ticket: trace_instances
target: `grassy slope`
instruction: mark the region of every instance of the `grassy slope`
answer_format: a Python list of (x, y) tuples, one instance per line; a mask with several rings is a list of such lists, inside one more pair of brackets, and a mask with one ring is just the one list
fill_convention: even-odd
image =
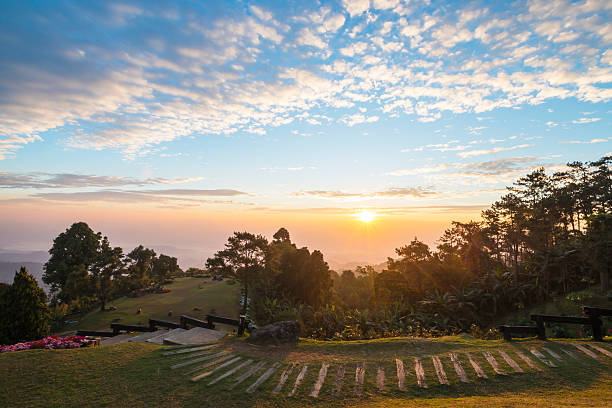
[[(500, 341), (481, 341), (463, 335), (430, 340), (404, 338), (349, 342), (323, 342), (303, 340), (295, 348), (267, 350), (246, 345), (241, 340), (229, 339), (224, 345), (240, 355), (289, 362), (300, 361), (311, 365), (297, 397), (286, 396), (297, 373), (293, 373), (280, 396), (272, 396), (270, 392), (280, 378), (280, 370), (254, 394), (243, 394), (243, 390), (254, 380), (250, 379), (230, 394), (224, 391), (231, 379), (226, 379), (208, 389), (204, 382), (192, 383), (178, 370), (170, 370), (169, 366), (177, 361), (177, 357), (162, 357), (159, 346), (127, 343), (98, 348), (77, 350), (29, 351), (0, 355), (0, 406), (23, 407), (76, 406), (169, 407), (255, 407), (280, 406), (291, 407), (318, 406), (322, 407), (357, 406), (400, 407), (415, 404), (422, 406), (480, 406), (489, 408), (511, 406), (583, 406), (595, 407), (612, 406), (612, 359), (601, 355), (603, 363), (580, 356), (580, 361), (570, 361), (555, 369), (545, 368), (540, 374), (530, 370), (520, 359), (515, 360), (528, 372), (496, 377), (479, 351), (505, 349), (514, 356), (514, 346), (527, 354), (529, 347), (544, 345), (535, 339), (510, 344)], [(319, 399), (307, 397), (322, 361), (332, 363)], [(354, 363), (367, 361), (364, 395), (358, 398), (353, 396)], [(337, 365), (341, 361), (347, 363), (347, 372), (341, 398), (332, 396), (331, 391)], [(458, 352), (471, 382), (467, 384), (461, 384), (448, 359), (448, 352)], [(394, 378), (396, 356), (406, 363), (408, 391), (399, 393)], [(417, 389), (412, 357), (423, 357), (429, 389)], [(430, 355), (440, 355), (451, 385), (438, 385)], [(464, 355), (466, 351), (472, 352), (489, 376), (488, 380), (477, 379)], [(387, 388), (381, 393), (375, 387), (375, 369), (381, 364), (387, 374)], [(548, 342), (547, 347), (557, 351), (562, 341)], [(511, 374), (511, 368), (496, 354), (501, 367)], [(611, 350), (612, 343), (604, 346)]]
[[(119, 317), (119, 323), (130, 324), (141, 324), (148, 325), (149, 317), (178, 321), (178, 317), (182, 314), (202, 318), (214, 309), (215, 313), (222, 316), (237, 318), (239, 311), (239, 304), (240, 288), (238, 284), (230, 285), (228, 281), (214, 282), (200, 278), (181, 278), (166, 287), (172, 292), (161, 294), (152, 294), (141, 297), (133, 298), (124, 297), (112, 301), (108, 306), (115, 306), (118, 310), (102, 312), (97, 310), (86, 315), (77, 324), (70, 324), (63, 328), (63, 331), (70, 331), (79, 329), (96, 330), (108, 330), (111, 322)], [(138, 307), (142, 307), (142, 313), (136, 314)], [(169, 311), (173, 313), (172, 317), (167, 316)], [(197, 307), (201, 310), (193, 310)]]

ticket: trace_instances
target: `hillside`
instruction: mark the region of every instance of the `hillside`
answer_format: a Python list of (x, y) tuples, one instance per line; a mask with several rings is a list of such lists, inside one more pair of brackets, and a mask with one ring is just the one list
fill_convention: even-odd
[[(165, 287), (171, 291), (169, 293), (153, 294), (135, 298), (123, 297), (110, 302), (107, 306), (113, 306), (118, 309), (111, 311), (104, 311), (96, 310), (79, 319), (76, 323), (69, 324), (61, 330), (66, 331), (71, 331), (79, 329), (94, 330), (108, 330), (110, 323), (114, 321), (126, 324), (148, 324), (149, 317), (178, 321), (178, 316), (184, 314), (200, 318), (204, 318), (206, 314), (211, 313), (234, 318), (238, 318), (240, 288), (238, 284), (232, 284), (228, 281), (215, 282), (202, 278), (180, 278)], [(143, 310), (140, 314), (136, 313), (139, 307)], [(169, 312), (172, 312), (172, 316), (168, 316)]]
[[(570, 342), (558, 341), (543, 342), (535, 340), (512, 342), (476, 340), (468, 336), (454, 336), (435, 339), (400, 338), (346, 342), (322, 342), (302, 340), (293, 348), (263, 348), (246, 345), (242, 340), (230, 338), (221, 343), (221, 348), (241, 358), (280, 364), (269, 379), (263, 382), (253, 394), (244, 392), (264, 370), (252, 376), (233, 390), (227, 391), (239, 373), (209, 386), (210, 379), (220, 376), (220, 370), (209, 378), (195, 382), (189, 381), (188, 367), (174, 370), (169, 367), (189, 359), (183, 355), (164, 356), (162, 347), (140, 343), (126, 343), (88, 349), (14, 352), (0, 355), (0, 406), (23, 407), (40, 407), (57, 406), (68, 407), (93, 406), (116, 407), (307, 407), (394, 407), (417, 406), (446, 407), (603, 407), (612, 405), (612, 359), (598, 351), (597, 360), (579, 351)], [(297, 379), (299, 368), (292, 371), (279, 394), (272, 393), (283, 372), (294, 364), (301, 368), (309, 366), (295, 395), (288, 396)], [(554, 367), (548, 366), (531, 353), (532, 348), (560, 355)], [(309, 396), (323, 364), (329, 364), (327, 375), (317, 398)], [(405, 365), (405, 391), (399, 391), (395, 359), (400, 359)], [(414, 365), (415, 357), (422, 363), (427, 388), (418, 388)], [(456, 355), (465, 370), (467, 382), (462, 382), (449, 358), (449, 353)], [(365, 366), (361, 396), (355, 384), (355, 366)], [(449, 385), (439, 383), (432, 361), (440, 361)], [(485, 358), (488, 353), (494, 355), (504, 375), (496, 374)], [(469, 356), (481, 367), (486, 378), (479, 378), (468, 362)], [(503, 352), (515, 359), (521, 372), (517, 372), (502, 358)], [(337, 373), (341, 366), (347, 370), (337, 394)], [(518, 353), (530, 356), (531, 366), (519, 358)], [(612, 344), (599, 344), (610, 353)], [(15, 367), (19, 367), (19, 375), (15, 375)], [(217, 353), (218, 349), (203, 353)], [(385, 381), (379, 389), (379, 380)], [(581, 346), (590, 347), (585, 341)]]

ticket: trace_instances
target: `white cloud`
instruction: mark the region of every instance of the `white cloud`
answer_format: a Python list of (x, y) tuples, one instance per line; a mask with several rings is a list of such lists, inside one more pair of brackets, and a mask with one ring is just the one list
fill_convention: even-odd
[(368, 10), (370, 4), (370, 0), (342, 0), (342, 4), (351, 17), (359, 16)]
[(577, 120), (573, 120), (572, 123), (577, 124), (581, 124), (597, 122), (598, 121), (602, 119), (600, 118), (591, 118), (583, 117)]
[(443, 171), (448, 169), (450, 167), (446, 164), (435, 164), (437, 165), (405, 169), (395, 170), (384, 174), (394, 176), (407, 176), (427, 174), (435, 173)]
[(322, 38), (309, 28), (303, 28), (300, 32), (296, 41), (300, 45), (307, 45), (312, 46), (323, 49), (327, 46), (325, 42), (321, 39)]
[(457, 153), (460, 157), (465, 158), (482, 155), (492, 154), (500, 152), (530, 147), (532, 145), (526, 144), (520, 144), (522, 145), (517, 145), (509, 147), (499, 147), (491, 149), (481, 150), (474, 150)]

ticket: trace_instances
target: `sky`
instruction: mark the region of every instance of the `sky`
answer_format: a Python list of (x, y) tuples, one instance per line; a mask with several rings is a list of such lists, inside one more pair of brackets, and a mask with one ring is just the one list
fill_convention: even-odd
[[(297, 245), (322, 250), (330, 262), (380, 262), (416, 236), (433, 246), (451, 220), (477, 220), (481, 210), (491, 205), (516, 178), (542, 166), (552, 172), (563, 170), (566, 162), (595, 160), (612, 152), (612, 23), (612, 1), (531, 0), (510, 2), (406, 1), (401, 0), (281, 1), (204, 1), (164, 2), (2, 1), (0, 10), (0, 250), (47, 250), (55, 236), (77, 221), (84, 221), (127, 250), (141, 244), (165, 248), (186, 266), (200, 266), (235, 231), (245, 230), (270, 236), (280, 227), (287, 227)], [(375, 216), (369, 223), (359, 216), (364, 210)]]

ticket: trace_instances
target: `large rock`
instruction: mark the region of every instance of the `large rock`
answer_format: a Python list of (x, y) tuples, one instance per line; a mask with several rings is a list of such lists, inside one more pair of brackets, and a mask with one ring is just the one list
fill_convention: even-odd
[(296, 321), (283, 321), (264, 326), (253, 331), (247, 340), (247, 342), (260, 345), (279, 345), (285, 343), (293, 343), (297, 342), (300, 332), (300, 324)]

